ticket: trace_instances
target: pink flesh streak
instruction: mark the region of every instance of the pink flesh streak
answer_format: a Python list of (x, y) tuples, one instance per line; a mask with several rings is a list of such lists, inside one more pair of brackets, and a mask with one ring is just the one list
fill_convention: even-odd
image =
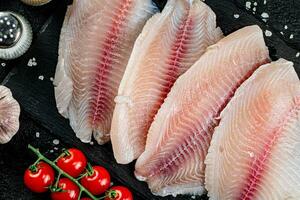
[(280, 136), (282, 132), (282, 128), (288, 123), (289, 119), (295, 116), (299, 110), (300, 108), (300, 97), (295, 99), (295, 103), (292, 108), (285, 116), (285, 118), (281, 124), (277, 127), (269, 137), (267, 142), (263, 150), (256, 160), (256, 158), (255, 158), (252, 163), (245, 187), (242, 190), (241, 196), (240, 196), (239, 200), (253, 200), (255, 196), (255, 192), (259, 189), (258, 188), (259, 185), (262, 180), (262, 176), (265, 171), (267, 167), (267, 164), (271, 154), (272, 150), (276, 144), (278, 139)]
[(120, 2), (120, 9), (117, 9), (118, 11), (117, 15), (114, 17), (111, 29), (108, 32), (104, 44), (103, 51), (100, 56), (101, 63), (97, 67), (98, 71), (96, 75), (95, 82), (92, 93), (97, 94), (96, 97), (94, 94), (90, 104), (90, 117), (92, 126), (96, 126), (100, 121), (105, 120), (105, 113), (109, 112), (109, 106), (104, 102), (111, 101), (105, 96), (108, 92), (105, 86), (108, 80), (109, 75), (112, 67), (113, 57), (113, 53), (117, 47), (117, 41), (121, 32), (122, 27), (132, 4), (132, 0), (128, 0)]
[(185, 42), (185, 41), (189, 39), (191, 30), (193, 29), (193, 21), (191, 17), (192, 16), (187, 16), (184, 20), (184, 21), (180, 26), (178, 31), (176, 35), (176, 39), (174, 43), (173, 42), (172, 50), (171, 54), (168, 60), (168, 71), (167, 75), (169, 78), (167, 82), (164, 85), (165, 90), (163, 90), (161, 95), (163, 99), (165, 99), (171, 88), (178, 77), (179, 75), (179, 69), (183, 66), (180, 66), (182, 59), (182, 58), (185, 54), (187, 49)]
[[(197, 132), (196, 136), (192, 137), (186, 137), (185, 141), (174, 150), (173, 152), (180, 152), (180, 154), (175, 156), (170, 156), (174, 158), (172, 158), (167, 161), (160, 161), (160, 162), (155, 169), (151, 170), (153, 172), (148, 176), (151, 177), (158, 175), (162, 172), (164, 175), (171, 174), (177, 170), (180, 165), (176, 166), (176, 161), (185, 153), (179, 149), (183, 149), (188, 152), (192, 150), (193, 150), (193, 141), (188, 141), (191, 140), (196, 140), (201, 142), (201, 146), (202, 145), (208, 142), (205, 141), (211, 141), (211, 139), (214, 129), (219, 123), (219, 117), (221, 112), (226, 106), (229, 102), (240, 85), (251, 76), (258, 67), (269, 62), (269, 59), (266, 59), (266, 60), (260, 63), (258, 63), (234, 86), (228, 94), (224, 101), (219, 108), (215, 114), (214, 113), (213, 119), (210, 124), (206, 127), (202, 127), (202, 129)], [(204, 159), (207, 153), (209, 146), (209, 144), (207, 144), (204, 149), (205, 149), (204, 155), (202, 155), (203, 159)]]
[[(177, 31), (174, 43), (172, 45), (171, 50), (171, 54), (167, 60), (167, 71), (165, 75), (167, 77), (163, 85), (162, 84), (162, 89), (160, 93), (159, 103), (153, 108), (151, 116), (150, 115), (151, 120), (145, 128), (143, 132), (147, 133), (154, 118), (171, 89), (174, 83), (180, 75), (183, 67), (181, 64), (182, 60), (186, 53), (187, 48), (185, 42), (189, 39), (191, 30), (192, 32), (193, 26), (193, 20), (191, 16), (187, 15), (184, 17), (184, 18), (182, 23)], [(189, 10), (187, 10), (187, 14), (189, 13)]]

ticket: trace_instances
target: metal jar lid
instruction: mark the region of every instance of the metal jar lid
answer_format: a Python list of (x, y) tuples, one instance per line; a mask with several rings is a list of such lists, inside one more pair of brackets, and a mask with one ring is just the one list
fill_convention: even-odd
[(32, 40), (32, 30), (30, 25), (26, 19), (20, 15), (12, 12), (6, 11), (4, 12), (0, 12), (0, 59), (8, 60), (16, 58), (22, 55), (27, 51), (31, 44)]

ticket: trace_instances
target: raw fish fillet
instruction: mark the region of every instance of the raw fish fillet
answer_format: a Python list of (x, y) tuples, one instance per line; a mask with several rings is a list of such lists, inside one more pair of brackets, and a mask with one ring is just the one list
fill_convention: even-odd
[(130, 55), (135, 41), (147, 20), (152, 15), (155, 10), (151, 0), (75, 0), (72, 6), (68, 9), (60, 38), (59, 59), (55, 77), (55, 93), (58, 110), (65, 117), (70, 119), (70, 124), (75, 132), (77, 137), (84, 142), (89, 142), (93, 134), (98, 143), (102, 144), (108, 141), (113, 111), (115, 105), (114, 99)]
[(124, 164), (128, 163), (134, 160), (144, 151), (148, 130), (152, 122), (154, 117), (177, 78), (195, 63), (205, 51), (208, 46), (217, 42), (222, 37), (222, 33), (220, 29), (216, 27), (216, 17), (213, 11), (205, 4), (198, 0), (169, 0), (162, 13), (156, 14), (145, 26), (135, 45), (119, 89), (112, 122), (111, 137), (114, 153), (117, 162)]
[(13, 97), (11, 91), (7, 87), (0, 85), (0, 144), (8, 143), (17, 132), (19, 128), (20, 107), (18, 103)]
[(261, 29), (257, 26), (249, 26), (233, 33), (221, 40), (216, 44), (209, 47), (206, 53), (185, 73), (176, 81), (168, 96), (158, 112), (150, 128), (147, 140), (145, 151), (137, 161), (135, 174), (138, 179), (147, 181), (151, 190), (155, 194), (163, 196), (171, 194), (202, 194), (204, 190), (204, 173), (205, 167), (204, 162), (214, 129), (218, 124), (220, 112), (223, 110), (236, 90), (253, 72), (257, 68), (261, 65), (269, 61), (269, 53), (264, 41)]
[(280, 59), (279, 61), (263, 66), (254, 73), (252, 77), (248, 80), (239, 88), (231, 101), (221, 114), (221, 119), (220, 124), (215, 130), (206, 160), (206, 185), (211, 200), (300, 200), (300, 81), (293, 67), (293, 63)]

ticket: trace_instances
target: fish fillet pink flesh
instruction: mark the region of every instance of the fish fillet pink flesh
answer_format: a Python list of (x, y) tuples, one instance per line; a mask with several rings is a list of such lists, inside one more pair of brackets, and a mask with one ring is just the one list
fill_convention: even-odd
[(279, 61), (268, 64), (261, 67), (238, 89), (235, 95), (228, 105), (221, 114), (221, 120), (219, 125), (215, 130), (206, 160), (206, 185), (210, 199), (215, 200), (300, 200), (300, 81), (293, 67), (293, 63), (280, 59)]
[(17, 132), (19, 128), (20, 107), (18, 103), (13, 97), (11, 91), (7, 87), (0, 85), (0, 144), (8, 143)]
[(190, 1), (184, 0), (169, 0), (162, 13), (158, 13), (147, 23), (135, 44), (135, 45), (119, 89), (112, 122), (111, 137), (114, 153), (117, 162), (124, 164), (128, 163), (134, 160), (144, 151), (147, 133), (155, 115), (166, 97), (177, 78), (195, 63), (205, 51), (208, 46), (217, 42), (222, 37), (222, 33), (220, 29), (216, 27), (216, 17), (213, 11), (205, 4), (197, 0)]
[(155, 9), (150, 0), (75, 0), (72, 6), (68, 9), (62, 30), (59, 51), (59, 60), (55, 77), (55, 91), (57, 106), (60, 113), (64, 116), (70, 119), (70, 123), (78, 138), (85, 142), (89, 142), (93, 134), (98, 143), (102, 144), (108, 141), (113, 111), (115, 105), (114, 99), (130, 55), (135, 41), (147, 20), (153, 13)]
[(209, 47), (206, 53), (185, 73), (176, 81), (168, 96), (158, 112), (149, 130), (145, 151), (137, 160), (135, 174), (138, 179), (147, 181), (153, 193), (164, 196), (170, 194), (174, 195), (187, 193), (194, 194), (201, 194), (204, 190), (204, 162), (213, 132), (218, 123), (220, 114), (242, 82), (250, 76), (256, 68), (269, 61), (268, 49), (265, 45), (261, 29), (257, 26), (249, 26), (233, 33), (221, 40), (216, 44)]

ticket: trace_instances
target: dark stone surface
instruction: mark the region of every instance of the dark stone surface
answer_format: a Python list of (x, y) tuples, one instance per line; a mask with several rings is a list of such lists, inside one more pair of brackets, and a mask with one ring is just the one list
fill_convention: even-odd
[[(9, 144), (0, 145), (0, 200), (8, 199), (29, 200), (47, 199), (49, 194), (37, 195), (30, 192), (23, 186), (22, 177), (24, 171), (30, 164), (34, 162), (35, 158), (26, 148), (28, 142), (39, 148), (48, 156), (54, 158), (62, 148), (75, 147), (82, 149), (92, 163), (103, 165), (112, 173), (114, 183), (123, 184), (131, 188), (135, 195), (135, 199), (142, 200), (153, 200), (160, 199), (164, 200), (178, 199), (183, 200), (192, 198), (187, 196), (159, 198), (152, 195), (145, 184), (136, 180), (133, 175), (133, 165), (118, 165), (113, 158), (111, 144), (100, 146), (81, 143), (75, 136), (67, 121), (57, 113), (54, 97), (53, 87), (51, 79), (54, 75), (57, 59), (57, 51), (60, 28), (68, 1), (54, 0), (49, 4), (41, 7), (32, 7), (24, 5), (17, 0), (0, 0), (0, 10), (10, 10), (20, 13), (26, 17), (32, 25), (34, 33), (34, 41), (28, 52), (20, 58), (9, 62), (0, 61), (0, 80), (11, 89), (15, 98), (20, 102), (22, 110), (20, 131)], [(300, 52), (300, 8), (299, 1), (288, 0), (284, 1), (274, 0), (268, 0), (266, 5), (263, 0), (256, 0), (258, 6), (254, 6), (254, 1), (248, 0), (251, 4), (251, 10), (246, 8), (246, 0), (206, 0), (207, 4), (216, 12), (219, 25), (226, 35), (246, 25), (257, 24), (264, 30), (269, 30), (273, 33), (271, 37), (266, 37), (266, 41), (273, 59), (283, 57), (294, 62), (296, 70), (300, 75), (300, 57), (296, 57), (297, 52)], [(29, 67), (27, 62), (34, 57), (38, 65)], [(264, 11), (270, 15), (267, 22), (263, 21), (261, 15)], [(162, 7), (166, 0), (153, 0)], [(55, 146), (52, 141), (59, 138), (60, 144)], [(40, 137), (36, 138), (36, 132), (40, 132)], [(234, 14), (239, 14), (239, 18), (235, 19)], [(196, 199), (208, 199), (205, 197), (199, 197)], [(286, 24), (289, 29), (283, 29)], [(253, 7), (257, 8), (253, 14)], [(290, 35), (294, 36), (291, 40)], [(2, 63), (6, 64), (3, 68)], [(43, 77), (43, 80), (38, 79)]]

